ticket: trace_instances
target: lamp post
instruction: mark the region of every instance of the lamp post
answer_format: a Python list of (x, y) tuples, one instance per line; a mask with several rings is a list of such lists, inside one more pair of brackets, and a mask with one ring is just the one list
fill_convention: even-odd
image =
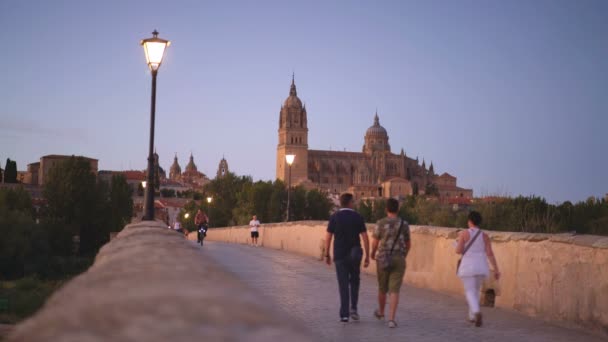
[(214, 198), (210, 196), (206, 198), (208, 205), (208, 226), (210, 229), (210, 221), (211, 203), (213, 199)]
[(143, 46), (145, 53), (147, 63), (151, 71), (152, 77), (151, 104), (150, 140), (149, 145), (149, 149), (147, 175), (147, 187), (145, 187), (145, 207), (143, 220), (154, 220), (154, 158), (153, 154), (154, 142), (155, 111), (156, 95), (156, 82), (158, 70), (162, 62), (165, 50), (170, 44), (170, 41), (158, 38), (158, 32), (155, 30), (152, 38), (142, 40), (140, 44)]
[(286, 221), (289, 221), (290, 217), (290, 201), (291, 181), (291, 168), (293, 163), (295, 159), (295, 155), (291, 154), (287, 154), (285, 158), (289, 168), (288, 181), (288, 189), (287, 206)]

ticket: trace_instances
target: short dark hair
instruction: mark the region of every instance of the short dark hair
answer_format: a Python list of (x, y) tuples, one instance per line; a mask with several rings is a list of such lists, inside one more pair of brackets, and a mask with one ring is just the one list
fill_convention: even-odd
[(390, 213), (397, 213), (399, 209), (399, 201), (393, 198), (389, 198), (386, 202), (386, 210)]
[(350, 193), (343, 193), (340, 197), (340, 206), (343, 207), (347, 207), (353, 200), (353, 195)]
[(470, 220), (474, 225), (479, 226), (482, 221), (482, 217), (480, 213), (476, 211), (471, 211), (468, 216), (468, 220)]

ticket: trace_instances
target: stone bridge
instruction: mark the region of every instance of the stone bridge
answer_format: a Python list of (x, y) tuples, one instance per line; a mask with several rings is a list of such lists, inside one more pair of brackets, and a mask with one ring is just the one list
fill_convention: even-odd
[(372, 317), (376, 297), (375, 270), (371, 266), (362, 277), (360, 307), (361, 321), (343, 325), (338, 322), (338, 297), (334, 269), (320, 262), (325, 222), (299, 222), (265, 225), (260, 230), (261, 247), (248, 247), (248, 227), (212, 229), (204, 248), (157, 223), (141, 222), (127, 226), (113, 241), (101, 249), (92, 268), (57, 291), (35, 316), (18, 325), (9, 337), (9, 341), (244, 341), (404, 341), (604, 341), (608, 335), (608, 238), (585, 236), (491, 233), (503, 277), (500, 283), (487, 283), (485, 291), (496, 294), (493, 307), (484, 307), (484, 328), (474, 328), (465, 321), (466, 306), (459, 282), (455, 275), (455, 258), (452, 245), (457, 230), (445, 228), (412, 227), (412, 247), (397, 317), (399, 328), (390, 329)]

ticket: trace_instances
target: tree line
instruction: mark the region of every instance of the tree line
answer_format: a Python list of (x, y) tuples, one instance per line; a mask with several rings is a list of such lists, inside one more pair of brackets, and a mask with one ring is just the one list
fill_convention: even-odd
[[(489, 230), (540, 233), (555, 233), (574, 232), (578, 234), (608, 235), (608, 203), (606, 199), (592, 198), (576, 203), (568, 201), (558, 204), (549, 204), (544, 198), (536, 196), (520, 196), (512, 198), (497, 198), (490, 200), (476, 200), (469, 206), (456, 206), (439, 203), (436, 198), (420, 196), (408, 196), (401, 204), (400, 213), (410, 224), (466, 228), (468, 212), (472, 210), (480, 212), (483, 218), (481, 228)], [(367, 222), (375, 222), (385, 216), (385, 200), (379, 200), (373, 201), (367, 200), (359, 203), (357, 210), (363, 215)]]
[[(209, 215), (211, 227), (221, 227), (247, 224), (251, 219), (252, 215), (257, 215), (258, 219), (264, 223), (285, 221), (287, 209), (287, 188), (284, 182), (279, 180), (273, 181), (254, 181), (248, 176), (238, 176), (233, 173), (228, 173), (222, 177), (218, 177), (204, 186), (201, 192), (192, 194), (193, 201), (189, 202), (179, 213), (180, 220), (185, 228), (189, 230), (194, 230), (194, 215), (199, 208)], [(324, 192), (315, 189), (308, 190), (300, 186), (291, 188), (290, 201), (290, 221), (305, 220), (327, 220), (334, 206), (332, 202)], [(204, 199), (212, 196), (212, 203), (208, 203)], [(188, 213), (188, 219), (184, 216)], [(202, 199), (196, 202), (195, 199)]]
[(50, 171), (43, 187), (44, 204), (36, 208), (28, 192), (22, 187), (0, 188), (0, 267), (0, 279), (14, 279), (32, 275), (44, 278), (61, 278), (84, 271), (91, 263), (99, 248), (109, 240), (110, 232), (120, 231), (131, 219), (133, 211), (133, 203), (130, 189), (123, 175), (114, 175), (111, 184), (99, 181), (91, 169), (88, 161), (79, 157), (73, 157), (54, 166)]

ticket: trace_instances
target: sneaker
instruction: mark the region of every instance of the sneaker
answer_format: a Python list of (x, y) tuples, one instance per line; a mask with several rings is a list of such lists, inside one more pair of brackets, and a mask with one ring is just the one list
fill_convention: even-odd
[(347, 317), (342, 317), (340, 320), (340, 322), (344, 323), (348, 323), (349, 322), (349, 318)]
[(480, 313), (476, 313), (475, 316), (475, 326), (477, 327), (481, 327), (482, 325), (482, 314)]
[(359, 321), (360, 317), (356, 310), (351, 310), (350, 314), (350, 318), (355, 321)]
[(384, 315), (380, 314), (380, 313), (378, 309), (377, 308), (374, 312), (374, 317), (379, 320), (383, 320), (384, 319)]
[(397, 326), (396, 322), (394, 320), (390, 320), (388, 323), (388, 327), (391, 328), (396, 328)]

